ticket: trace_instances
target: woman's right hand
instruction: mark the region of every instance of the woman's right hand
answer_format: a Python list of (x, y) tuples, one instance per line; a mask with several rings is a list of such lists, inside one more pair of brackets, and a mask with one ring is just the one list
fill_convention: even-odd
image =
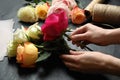
[(71, 39), (73, 44), (77, 44), (79, 47), (79, 42), (82, 41), (86, 41), (90, 43), (93, 43), (99, 45), (107, 45), (111, 44), (110, 37), (109, 38), (108, 34), (110, 30), (108, 29), (104, 29), (94, 25), (90, 23), (87, 24), (82, 26), (78, 28), (74, 31), (72, 33), (70, 36)]

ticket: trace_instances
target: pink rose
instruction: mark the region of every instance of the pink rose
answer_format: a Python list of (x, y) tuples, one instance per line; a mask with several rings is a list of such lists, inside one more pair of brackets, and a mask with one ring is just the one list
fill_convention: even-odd
[(63, 9), (65, 11), (67, 16), (69, 17), (70, 15), (70, 10), (68, 6), (64, 3), (62, 1), (58, 1), (60, 2), (57, 2), (49, 8), (47, 15), (48, 16), (60, 9)]
[(56, 4), (57, 2), (61, 2), (65, 4), (71, 9), (73, 9), (76, 5), (77, 7), (77, 4), (75, 0), (52, 0), (52, 5)]
[(44, 24), (42, 25), (41, 29), (44, 35), (44, 39), (43, 37), (44, 41), (48, 41), (53, 40), (61, 36), (64, 31), (65, 31), (68, 26), (68, 16), (67, 18), (66, 13), (63, 9), (59, 9), (59, 10), (56, 11), (58, 12), (53, 13), (46, 18), (48, 19), (46, 19)]

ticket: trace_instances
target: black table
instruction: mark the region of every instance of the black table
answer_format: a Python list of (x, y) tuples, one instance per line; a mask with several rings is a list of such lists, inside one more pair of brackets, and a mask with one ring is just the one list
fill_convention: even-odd
[[(18, 66), (13, 62), (9, 62), (7, 57), (6, 56), (3, 62), (0, 62), (0, 80), (120, 80), (120, 77), (118, 76), (106, 74), (94, 74), (90, 73), (88, 74), (76, 72), (71, 71), (67, 69), (59, 58), (55, 56), (53, 56), (48, 59), (38, 64), (37, 68), (33, 69), (23, 69)], [(20, 7), (24, 6), (25, 2), (24, 0), (0, 0), (0, 20), (3, 20), (13, 18), (15, 22), (14, 28), (20, 27), (21, 24), (25, 25), (24, 23), (20, 23), (18, 20), (17, 16), (16, 18), (17, 11)], [(107, 53), (116, 57), (120, 58), (120, 45), (114, 45), (104, 46), (99, 46), (91, 44), (89, 45), (88, 46), (94, 50), (100, 51), (106, 53)], [(120, 5), (120, 1), (118, 0), (109, 0), (109, 4)], [(79, 0), (83, 5), (83, 7), (87, 6), (91, 0)]]

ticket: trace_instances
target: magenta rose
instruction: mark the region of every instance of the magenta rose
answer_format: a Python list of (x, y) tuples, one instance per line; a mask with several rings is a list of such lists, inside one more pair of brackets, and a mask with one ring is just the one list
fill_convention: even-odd
[(48, 41), (56, 39), (61, 36), (68, 26), (68, 18), (66, 12), (62, 9), (57, 10), (55, 13), (53, 13), (46, 18), (45, 22), (41, 27), (41, 29), (44, 35), (44, 39), (43, 37), (44, 41)]

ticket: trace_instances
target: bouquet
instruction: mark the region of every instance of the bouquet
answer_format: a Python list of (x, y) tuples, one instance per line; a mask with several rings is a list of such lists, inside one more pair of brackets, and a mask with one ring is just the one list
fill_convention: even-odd
[[(71, 48), (68, 46), (64, 37), (67, 37), (69, 40), (69, 36), (65, 33), (71, 30), (68, 29), (69, 24), (69, 20), (70, 18), (72, 22), (76, 24), (79, 24), (84, 22), (86, 18), (84, 12), (84, 11), (79, 8), (74, 0), (52, 0), (52, 4), (51, 4), (46, 1), (39, 4), (37, 4), (33, 7), (34, 6), (26, 6), (18, 10), (18, 19), (24, 22), (28, 22), (35, 23), (27, 28), (26, 28), (22, 26), (21, 28), (16, 30), (14, 33), (13, 38), (8, 45), (8, 46), (7, 50), (9, 59), (10, 59), (15, 56), (17, 63), (19, 63), (21, 67), (26, 67), (28, 68), (35, 67), (35, 63), (42, 61), (48, 58), (51, 54), (55, 54), (68, 53)], [(41, 20), (45, 20), (43, 24), (40, 26), (37, 21), (40, 19)], [(60, 4), (59, 5), (59, 6), (56, 5)]]

